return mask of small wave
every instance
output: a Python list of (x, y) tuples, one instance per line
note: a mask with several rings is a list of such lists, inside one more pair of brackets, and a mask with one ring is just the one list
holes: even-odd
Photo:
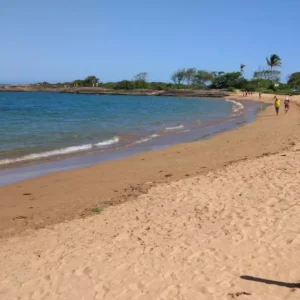
[(159, 135), (157, 134), (153, 134), (151, 135), (146, 137), (139, 140), (135, 142), (135, 144), (139, 144), (145, 142), (146, 142), (157, 137), (159, 137)]
[(100, 142), (99, 142), (93, 145), (97, 147), (106, 146), (120, 142), (119, 141), (119, 137), (114, 137), (114, 138)]
[(236, 113), (242, 110), (243, 110), (244, 106), (245, 105), (243, 105), (239, 102), (232, 100), (227, 100), (225, 101), (233, 103), (232, 110), (235, 114)]
[(0, 165), (1, 165), (20, 162), (44, 158), (55, 156), (68, 154), (88, 150), (92, 148), (92, 144), (85, 144), (87, 145), (75, 146), (69, 147), (56, 150), (48, 151), (40, 153), (35, 153), (20, 157), (19, 158), (9, 159), (0, 160)]
[(180, 129), (184, 128), (184, 125), (181, 124), (176, 126), (170, 127), (166, 127), (165, 130), (173, 130)]
[(60, 149), (43, 152), (39, 153), (35, 153), (16, 158), (0, 160), (0, 165), (22, 162), (39, 159), (68, 154), (80, 152), (89, 150), (93, 148), (94, 147), (101, 147), (106, 146), (119, 142), (119, 138), (118, 137), (114, 137), (114, 138), (100, 142), (93, 144), (88, 144), (77, 146), (72, 146)]

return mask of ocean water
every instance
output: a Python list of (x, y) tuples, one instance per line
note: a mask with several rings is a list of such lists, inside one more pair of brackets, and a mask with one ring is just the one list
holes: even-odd
[[(47, 93), (5, 93), (0, 93), (0, 166), (6, 166), (18, 162), (26, 163), (36, 160), (75, 154), (86, 153), (103, 152), (114, 149), (133, 147), (151, 141), (160, 141), (156, 146), (170, 144), (170, 138), (179, 134), (183, 136), (200, 127), (212, 126), (243, 114), (244, 105), (235, 101), (225, 101), (220, 99), (204, 98), (187, 98), (171, 97), (90, 95)], [(195, 136), (194, 133), (192, 140), (201, 139), (201, 134)]]

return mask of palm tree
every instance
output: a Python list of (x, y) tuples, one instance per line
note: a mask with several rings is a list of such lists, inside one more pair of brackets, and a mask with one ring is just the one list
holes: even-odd
[(270, 67), (272, 71), (273, 67), (280, 67), (282, 62), (281, 63), (281, 58), (277, 55), (276, 54), (272, 54), (269, 59), (267, 56), (266, 59), (268, 66), (270, 66)]
[(241, 64), (240, 67), (240, 71), (243, 75), (244, 72), (244, 68), (247, 66), (245, 64)]

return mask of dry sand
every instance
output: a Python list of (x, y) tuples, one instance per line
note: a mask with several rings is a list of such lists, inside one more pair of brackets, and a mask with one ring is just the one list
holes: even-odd
[[(0, 189), (1, 228), (3, 236), (11, 233), (16, 236), (0, 239), (0, 299), (59, 299), (63, 300), (92, 299), (203, 299), (300, 299), (300, 240), (299, 236), (300, 222), (300, 135), (299, 131), (300, 115), (297, 106), (293, 105), (290, 114), (273, 117), (273, 109), (268, 109), (255, 122), (207, 141), (175, 146), (169, 149), (146, 153), (130, 158), (84, 169), (49, 175)], [(143, 190), (129, 192), (139, 194), (134, 200), (110, 207), (105, 207), (101, 196), (104, 192), (109, 202), (109, 190), (116, 186), (126, 189), (133, 182), (149, 192), (142, 195)], [(58, 221), (76, 217), (76, 211), (90, 209), (92, 204), (105, 208), (102, 212), (92, 217), (76, 219), (17, 235), (23, 228), (32, 228), (54, 223)], [(127, 196), (123, 190), (116, 199), (121, 201), (131, 199), (136, 195)], [(103, 170), (108, 171), (111, 166), (116, 168), (107, 175)], [(187, 174), (194, 177), (183, 179)], [(27, 205), (38, 206), (36, 210)], [(13, 214), (20, 216), (11, 220)], [(127, 170), (130, 165), (132, 174)], [(109, 177), (115, 175), (115, 181)]]
[(293, 149), (282, 153), (234, 164), (225, 168), (192, 178), (158, 186), (136, 200), (127, 202), (115, 207), (109, 207), (95, 217), (75, 220), (34, 231), (29, 235), (2, 240), (0, 256), (1, 265), (0, 282), (0, 300), (21, 299), (59, 299), (63, 300), (90, 299), (217, 299), (231, 299), (240, 295), (240, 299), (300, 299), (300, 237), (299, 233), (300, 225), (300, 144), (296, 144)]

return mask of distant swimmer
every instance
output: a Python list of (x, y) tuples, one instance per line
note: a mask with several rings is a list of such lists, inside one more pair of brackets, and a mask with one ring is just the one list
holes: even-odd
[(288, 95), (285, 99), (284, 104), (285, 108), (285, 112), (286, 114), (289, 110), (290, 104), (290, 102)]
[(278, 116), (281, 103), (279, 99), (278, 100), (277, 96), (274, 96), (275, 102), (274, 100), (275, 109), (277, 116)]

